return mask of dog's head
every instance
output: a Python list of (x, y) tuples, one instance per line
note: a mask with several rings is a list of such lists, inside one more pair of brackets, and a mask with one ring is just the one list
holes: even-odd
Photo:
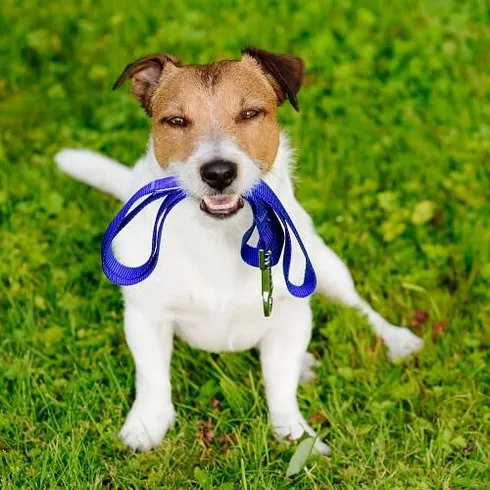
[(175, 174), (188, 194), (198, 199), (203, 210), (215, 218), (232, 217), (243, 205), (241, 196), (272, 168), (278, 149), (280, 132), (276, 112), (278, 106), (288, 99), (295, 109), (299, 110), (297, 95), (303, 78), (304, 64), (299, 57), (273, 53), (254, 48), (243, 49), (241, 60), (226, 60), (206, 65), (180, 65), (177, 59), (168, 54), (157, 54), (144, 57), (127, 66), (113, 87), (118, 88), (127, 78), (131, 79), (133, 92), (153, 121), (153, 140), (155, 157), (160, 165)]

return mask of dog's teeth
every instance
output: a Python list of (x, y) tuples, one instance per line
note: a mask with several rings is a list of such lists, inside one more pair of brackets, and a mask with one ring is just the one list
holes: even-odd
[(203, 200), (208, 210), (212, 212), (228, 211), (236, 208), (238, 204), (238, 196), (214, 196), (204, 197)]
[(231, 203), (233, 204), (214, 205), (210, 206), (212, 209), (219, 210), (223, 210), (233, 208), (235, 204)]

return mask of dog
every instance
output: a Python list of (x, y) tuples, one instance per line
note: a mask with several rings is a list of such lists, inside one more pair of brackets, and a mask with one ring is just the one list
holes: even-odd
[[(164, 53), (146, 56), (128, 65), (116, 81), (114, 89), (130, 78), (133, 93), (152, 120), (152, 128), (146, 153), (132, 169), (89, 150), (64, 149), (54, 158), (62, 171), (123, 201), (148, 182), (167, 176), (176, 176), (188, 196), (169, 214), (163, 234), (161, 256), (152, 275), (137, 285), (123, 287), (125, 336), (136, 366), (136, 397), (120, 433), (121, 440), (132, 450), (149, 450), (158, 445), (174, 422), (175, 414), (171, 398), (170, 363), (174, 334), (193, 347), (213, 352), (238, 351), (258, 347), (270, 417), (275, 437), (296, 440), (306, 433), (316, 437), (315, 451), (329, 455), (330, 449), (307, 423), (299, 410), (296, 395), (299, 380), (311, 378), (314, 359), (307, 351), (312, 329), (312, 314), (308, 298), (296, 298), (289, 293), (280, 267), (273, 267), (274, 309), (270, 317), (265, 317), (262, 311), (260, 272), (242, 261), (239, 254), (242, 237), (253, 221), (252, 211), (242, 198), (261, 178), (273, 189), (292, 218), (303, 240), (317, 274), (317, 292), (366, 316), (375, 334), (384, 341), (389, 359), (406, 356), (421, 349), (424, 342), (408, 329), (392, 325), (359, 296), (347, 267), (316, 233), (311, 219), (295, 198), (292, 179), (293, 153), (287, 137), (278, 124), (277, 109), (287, 99), (298, 112), (298, 94), (304, 74), (304, 62), (296, 56), (247, 47), (239, 60), (225, 60), (203, 65), (182, 65), (174, 56)], [(139, 265), (149, 257), (156, 207), (149, 207), (121, 233), (114, 244), (117, 257), (127, 265)], [(303, 278), (304, 261), (296, 260), (293, 248), (293, 279)]]

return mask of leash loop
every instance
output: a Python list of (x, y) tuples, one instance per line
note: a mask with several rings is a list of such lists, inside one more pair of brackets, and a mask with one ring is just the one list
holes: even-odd
[[(177, 180), (171, 176), (149, 183), (135, 193), (121, 209), (109, 225), (103, 237), (101, 249), (101, 258), (103, 271), (109, 280), (117, 285), (126, 286), (137, 284), (145, 279), (152, 273), (158, 262), (163, 226), (168, 214), (173, 207), (186, 197), (185, 193), (179, 188)], [(117, 260), (112, 250), (112, 242), (119, 232), (126, 227), (133, 218), (151, 203), (165, 197), (157, 213), (152, 235), (152, 247), (150, 256), (144, 264), (136, 267), (126, 266)], [(136, 202), (145, 196), (149, 196), (143, 201), (133, 208)]]
[[(315, 272), (307, 251), (291, 218), (274, 192), (264, 181), (260, 181), (245, 197), (249, 202), (254, 212), (255, 221), (245, 234), (242, 240), (241, 254), (244, 261), (250, 265), (255, 266), (254, 256), (258, 257), (260, 249), (271, 250), (271, 265), (277, 265), (284, 247), (283, 258), (283, 272), (286, 285), (290, 293), (294, 296), (303, 298), (312, 294), (316, 288), (317, 281)], [(295, 239), (305, 259), (305, 270), (302, 284), (296, 285), (290, 279), (290, 271), (292, 256), (291, 232)], [(259, 237), (257, 247), (252, 247), (247, 243), (256, 227)]]

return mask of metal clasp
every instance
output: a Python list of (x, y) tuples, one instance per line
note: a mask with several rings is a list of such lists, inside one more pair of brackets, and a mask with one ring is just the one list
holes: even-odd
[(261, 286), (263, 306), (263, 311), (265, 316), (267, 317), (271, 315), (273, 304), (273, 296), (272, 298), (273, 288), (272, 274), (271, 267), (272, 267), (271, 260), (271, 256), (272, 254), (270, 250), (259, 249), (259, 266), (261, 270)]

